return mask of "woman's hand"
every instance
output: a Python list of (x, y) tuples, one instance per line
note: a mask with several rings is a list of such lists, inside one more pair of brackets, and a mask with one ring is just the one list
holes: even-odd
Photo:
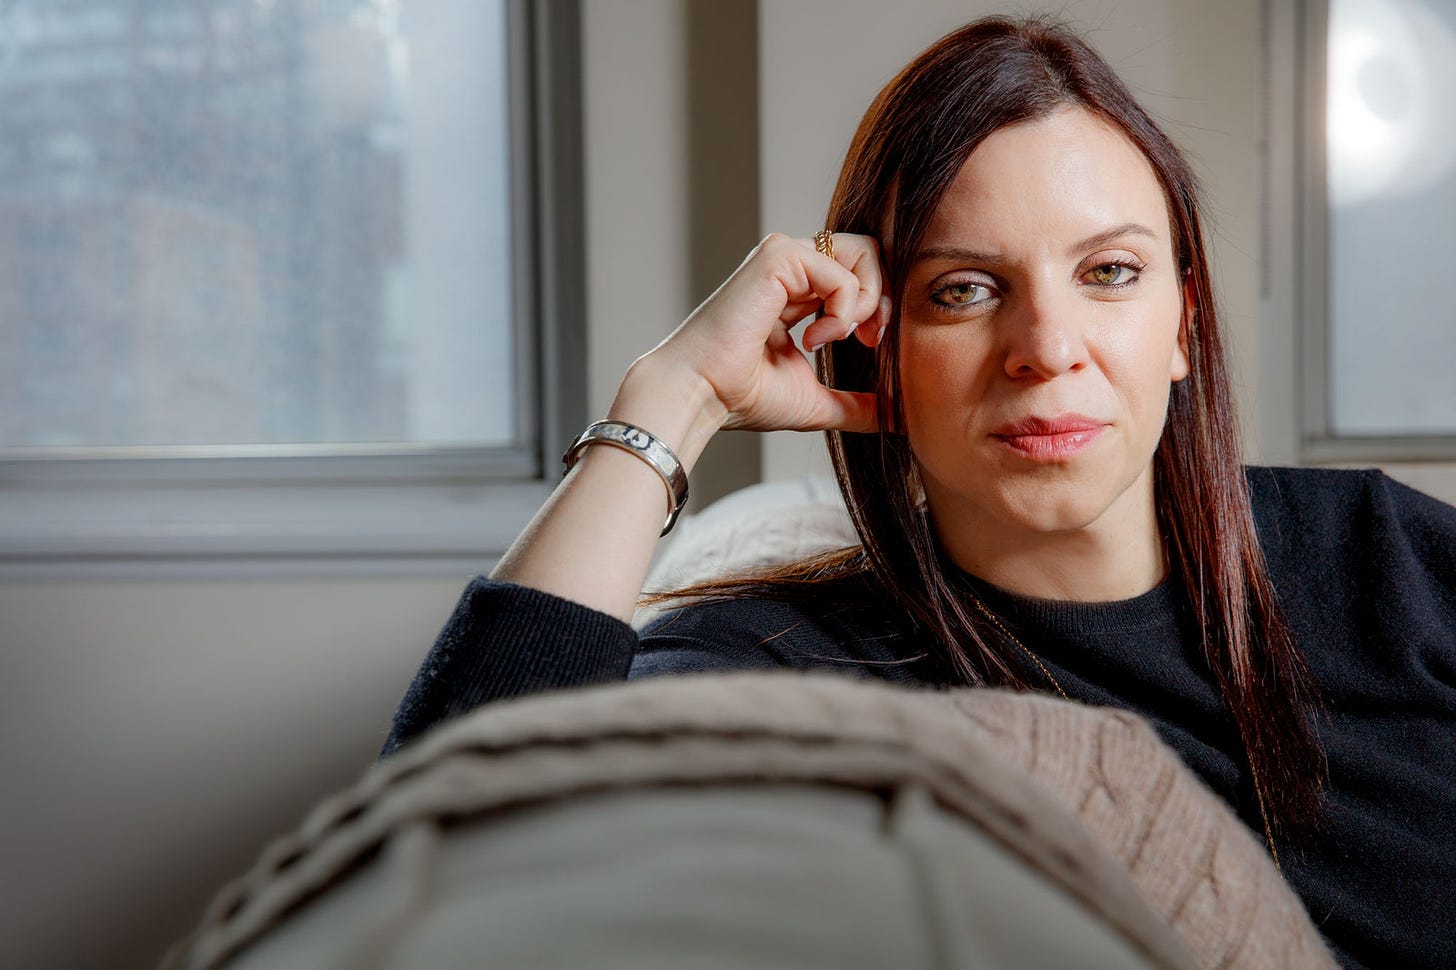
[(853, 334), (867, 346), (877, 346), (890, 312), (889, 298), (883, 292), (878, 246), (870, 237), (837, 232), (833, 238), (834, 259), (816, 251), (813, 241), (772, 234), (763, 240), (732, 275), (661, 344), (634, 365), (634, 370), (664, 366), (695, 375), (711, 389), (708, 406), (722, 408), (717, 427), (765, 431), (835, 429), (866, 433), (876, 429), (874, 394), (831, 390), (818, 381), (812, 365), (796, 347), (789, 330), (811, 314), (822, 313), (802, 334), (804, 346), (810, 350)]
[[(823, 386), (789, 334), (790, 329), (812, 313), (824, 313), (804, 330), (803, 341), (810, 349), (855, 333), (868, 347), (877, 345), (888, 317), (876, 242), (868, 237), (836, 233), (833, 259), (816, 252), (812, 242), (772, 234), (758, 246), (732, 276), (659, 346), (633, 363), (606, 416), (645, 428), (676, 454), (684, 470), (689, 472), (712, 436), (721, 428), (875, 431), (875, 395), (834, 391)], [(640, 459), (614, 447), (587, 447), (574, 467), (492, 572), (494, 578), (529, 586), (629, 620), (671, 501), (657, 474)]]

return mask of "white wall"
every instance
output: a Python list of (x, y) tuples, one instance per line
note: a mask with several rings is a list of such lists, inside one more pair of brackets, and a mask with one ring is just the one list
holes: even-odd
[[(587, 84), (585, 92), (589, 333), (589, 408), (591, 415), (604, 415), (630, 363), (669, 334), (738, 264), (760, 237), (758, 210), (758, 118), (755, 35), (756, 13), (752, 0), (733, 3), (678, 0), (593, 0), (583, 4)], [(744, 432), (720, 434), (705, 451), (694, 470), (689, 512), (732, 490), (759, 480), (759, 441)]]
[(49, 582), (0, 584), (0, 775), (5, 781), (0, 847), (5, 904), (0, 909), (0, 966), (11, 968), (138, 968), (155, 966), (162, 946), (188, 929), (209, 892), (252, 862), (263, 842), (294, 824), (317, 798), (346, 785), (376, 756), (394, 707), (464, 582), (459, 578), (280, 582)]
[(657, 344), (697, 303), (689, 289), (689, 155), (685, 74), (687, 10), (682, 0), (591, 0), (583, 4), (583, 34), (586, 39), (584, 104), (587, 163), (586, 172), (589, 315), (589, 408), (592, 415), (604, 414), (629, 364)]

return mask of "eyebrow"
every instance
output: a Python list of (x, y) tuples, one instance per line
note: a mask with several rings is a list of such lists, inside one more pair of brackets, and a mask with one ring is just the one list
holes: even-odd
[[(916, 255), (915, 262), (940, 259), (991, 266), (1002, 265), (1010, 260), (1002, 254), (951, 246), (939, 246), (922, 249)], [(1132, 235), (1142, 236), (1157, 240), (1157, 232), (1142, 224), (1129, 222), (1117, 225), (1081, 240), (1069, 248), (1069, 253), (1076, 254), (1095, 249), (1116, 239)]]

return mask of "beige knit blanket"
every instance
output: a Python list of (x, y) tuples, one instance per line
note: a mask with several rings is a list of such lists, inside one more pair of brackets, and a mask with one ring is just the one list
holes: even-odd
[(947, 810), (963, 816), (1074, 896), (1162, 966), (1223, 968), (1320, 968), (1336, 966), (1299, 902), (1278, 874), (1258, 840), (1136, 715), (998, 690), (914, 691), (841, 676), (783, 671), (667, 677), (495, 703), (445, 725), (375, 767), (357, 785), (319, 805), (296, 831), (272, 843), (252, 870), (217, 894), (198, 929), (169, 953), (164, 968), (213, 968), (338, 880), (395, 834), (421, 819), (447, 817), (487, 824), (491, 815), (588, 793), (666, 783), (707, 785), (749, 781), (790, 781), (873, 790), (920, 784)]

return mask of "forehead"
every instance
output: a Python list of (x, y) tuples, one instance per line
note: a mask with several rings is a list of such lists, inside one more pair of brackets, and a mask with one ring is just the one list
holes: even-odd
[(1162, 188), (1150, 163), (1127, 136), (1103, 119), (1079, 108), (1070, 108), (1036, 120), (1000, 128), (977, 146), (953, 181), (930, 224), (923, 245), (930, 246), (953, 241), (1010, 252), (1052, 248), (1088, 237), (1117, 224), (1140, 223), (1154, 229), (1162, 240), (1170, 240), (1169, 212)]

